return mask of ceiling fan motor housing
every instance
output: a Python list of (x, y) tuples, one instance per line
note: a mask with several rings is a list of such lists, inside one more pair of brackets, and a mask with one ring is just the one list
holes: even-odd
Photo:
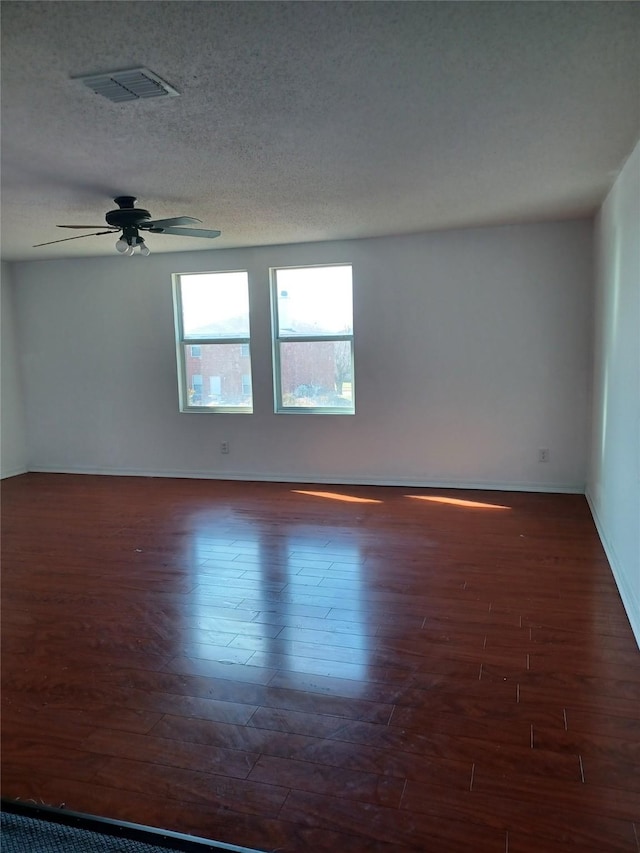
[(136, 227), (151, 219), (151, 215), (149, 211), (141, 208), (134, 208), (135, 197), (121, 196), (114, 199), (115, 203), (119, 205), (119, 209), (110, 211), (105, 216), (106, 221), (110, 226), (118, 228)]

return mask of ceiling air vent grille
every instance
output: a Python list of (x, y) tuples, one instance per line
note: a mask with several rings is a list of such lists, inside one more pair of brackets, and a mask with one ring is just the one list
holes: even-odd
[(167, 97), (174, 97), (180, 94), (154, 73), (145, 68), (135, 68), (126, 70), (111, 72), (95, 75), (82, 76), (75, 78), (81, 81), (96, 93), (102, 95), (112, 101), (118, 103), (146, 98)]

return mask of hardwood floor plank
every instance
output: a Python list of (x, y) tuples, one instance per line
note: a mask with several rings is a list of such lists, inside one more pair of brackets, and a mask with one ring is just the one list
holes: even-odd
[(545, 673), (535, 673), (531, 671), (521, 673), (519, 681), (523, 690), (529, 687), (564, 691), (567, 696), (575, 695), (579, 697), (606, 696), (628, 700), (636, 703), (640, 702), (640, 682), (596, 676), (591, 676), (573, 672), (569, 666), (568, 668)]
[(635, 844), (635, 837), (632, 821), (596, 816), (583, 807), (577, 812), (572, 811), (564, 802), (557, 799), (544, 804), (514, 797), (501, 797), (472, 790), (464, 793), (442, 789), (436, 786), (409, 782), (404, 793), (401, 808), (454, 821), (464, 820), (505, 832), (522, 827), (535, 825), (537, 835), (552, 842), (557, 839), (570, 840), (581, 849), (587, 849), (631, 852)]
[(189, 675), (209, 677), (249, 684), (268, 684), (278, 670), (272, 667), (246, 666), (241, 664), (225, 663), (205, 658), (192, 658), (179, 656), (164, 664), (163, 671), (184, 675)]
[(278, 737), (249, 726), (239, 726), (230, 724), (214, 723), (204, 720), (193, 720), (187, 721), (180, 717), (165, 715), (151, 733), (153, 737), (165, 738), (182, 742), (201, 744), (229, 749), (236, 749), (245, 752), (279, 755), (283, 757), (300, 757), (304, 748), (310, 745), (309, 739), (298, 737)]
[(457, 820), (451, 821), (435, 816), (426, 815), (406, 820), (394, 809), (351, 802), (343, 799), (296, 791), (291, 791), (281, 812), (282, 819), (324, 830), (337, 830), (360, 835), (364, 844), (382, 841), (389, 844), (408, 845), (423, 850), (441, 850), (453, 853), (467, 851), (473, 849), (488, 853), (492, 851), (503, 853), (505, 849), (505, 833), (482, 825)]
[(473, 791), (497, 798), (511, 798), (523, 802), (538, 804), (544, 808), (550, 803), (563, 804), (561, 806), (579, 814), (585, 808), (592, 814), (632, 822), (640, 816), (640, 792), (586, 784), (579, 780), (570, 781), (546, 778), (541, 776), (534, 778), (529, 774), (522, 774), (515, 768), (509, 773), (496, 773), (481, 763), (475, 766), (473, 781)]
[[(575, 652), (579, 652), (584, 646), (584, 636), (581, 632), (564, 629), (534, 628), (529, 629), (531, 642), (536, 647), (568, 647)], [(631, 637), (627, 633), (623, 638), (602, 634), (598, 636), (598, 642), (591, 645), (590, 654), (596, 654), (619, 651), (627, 652), (635, 657), (638, 651), (637, 646)], [(605, 589), (610, 585), (606, 584)]]
[(338, 791), (342, 797), (379, 805), (398, 806), (404, 789), (404, 780), (391, 776), (364, 772), (359, 770), (345, 769), (313, 762), (262, 755), (249, 774), (248, 779), (254, 781), (284, 785), (288, 788), (329, 795)]
[(517, 702), (517, 694), (510, 691), (509, 700), (498, 705), (494, 696), (485, 695), (481, 697), (462, 690), (457, 694), (414, 689), (406, 692), (398, 699), (391, 723), (409, 728), (428, 729), (431, 721), (441, 714), (445, 715), (445, 720), (449, 720), (450, 715), (463, 717), (472, 723), (477, 720), (483, 723), (497, 723), (509, 727), (525, 727), (527, 731), (527, 743), (530, 743), (530, 725), (564, 728), (565, 718), (564, 709), (553, 703), (529, 703), (525, 705)]
[(629, 740), (635, 743), (640, 743), (640, 707), (636, 708), (637, 716), (632, 719), (621, 715), (612, 715), (591, 711), (587, 711), (573, 708), (569, 705), (564, 712), (568, 731), (585, 732), (592, 732), (614, 738)]
[(319, 659), (314, 657), (296, 656), (266, 652), (254, 652), (249, 660), (250, 665), (258, 667), (279, 668), (293, 673), (314, 674), (321, 676), (350, 679), (357, 679), (363, 670), (363, 665), (350, 663), (342, 661)]
[(553, 703), (557, 706), (565, 706), (574, 710), (590, 714), (609, 716), (618, 716), (629, 719), (636, 720), (640, 719), (640, 704), (633, 699), (603, 693), (593, 690), (576, 689), (570, 691), (550, 685), (546, 687), (532, 687), (526, 683), (522, 682), (518, 684), (518, 696), (520, 704), (547, 702)]
[(53, 775), (62, 775), (80, 782), (89, 782), (94, 779), (104, 757), (89, 750), (75, 748), (68, 745), (52, 744), (44, 733), (39, 735), (12, 737), (8, 743), (3, 744), (3, 777), (26, 772), (37, 775), (41, 766), (43, 755), (46, 755), (47, 769)]
[(508, 831), (508, 849), (509, 853), (540, 853), (541, 850), (547, 853), (577, 853), (582, 850), (587, 850), (591, 853), (602, 853), (601, 848), (591, 846), (577, 845), (570, 839), (565, 842), (556, 838), (552, 841), (548, 838), (544, 838), (517, 830)]
[(97, 783), (111, 787), (121, 787), (125, 790), (190, 803), (210, 804), (213, 799), (219, 806), (243, 813), (256, 814), (272, 817), (276, 817), (289, 791), (286, 787), (220, 776), (212, 773), (148, 763), (137, 760), (117, 758), (104, 758), (94, 778)]
[(631, 738), (623, 739), (608, 736), (604, 734), (589, 732), (576, 732), (538, 727), (534, 727), (533, 734), (534, 747), (557, 752), (564, 752), (602, 758), (606, 760), (618, 760), (624, 763), (635, 763), (640, 764), (640, 742)]
[[(621, 761), (617, 758), (604, 757), (588, 754), (580, 757), (581, 761), (581, 772), (586, 784), (592, 784), (603, 787), (640, 792), (640, 765), (631, 759)], [(640, 814), (636, 820), (640, 823)]]
[(390, 722), (390, 726), (423, 732), (446, 734), (454, 737), (461, 736), (479, 740), (485, 740), (506, 745), (512, 745), (526, 748), (531, 743), (531, 724), (523, 720), (508, 720), (502, 719), (490, 720), (467, 717), (463, 715), (440, 712), (432, 714), (422, 709), (418, 711), (411, 708), (396, 708)]
[(143, 733), (149, 732), (161, 718), (161, 713), (135, 709), (121, 708), (114, 705), (103, 706), (92, 702), (88, 707), (77, 707), (65, 706), (62, 702), (62, 707), (48, 704), (33, 696), (26, 697), (22, 693), (20, 697), (16, 696), (16, 713), (27, 714), (32, 725), (42, 730), (47, 728), (70, 733), (78, 727), (105, 727), (110, 729)]
[(150, 734), (142, 735), (125, 732), (115, 732), (95, 730), (83, 739), (82, 746), (88, 751), (99, 755), (126, 759), (135, 754), (137, 759), (150, 764), (157, 764), (210, 773), (242, 779), (246, 779), (259, 757), (259, 754), (239, 750), (205, 746), (201, 744), (188, 743), (154, 736)]
[(364, 681), (357, 678), (351, 679), (341, 677), (307, 674), (303, 672), (293, 672), (285, 669), (277, 671), (270, 682), (270, 686), (301, 690), (310, 693), (365, 699), (390, 705), (401, 703), (409, 692), (409, 688), (383, 682)]
[(444, 759), (462, 763), (467, 767), (476, 762), (488, 762), (491, 766), (501, 768), (507, 771), (518, 765), (527, 774), (550, 776), (556, 778), (577, 780), (581, 779), (579, 756), (512, 746), (506, 749), (504, 744), (464, 737), (458, 737), (437, 733), (423, 733), (391, 727), (351, 721), (328, 716), (275, 709), (259, 708), (250, 720), (250, 726), (300, 735), (317, 736), (330, 741), (340, 741), (364, 747), (368, 746), (394, 757), (410, 755), (421, 756), (426, 760), (438, 762)]

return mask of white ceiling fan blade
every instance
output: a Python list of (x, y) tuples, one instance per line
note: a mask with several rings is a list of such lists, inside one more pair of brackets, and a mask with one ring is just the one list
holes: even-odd
[(150, 229), (152, 233), (167, 234), (183, 236), (210, 238), (215, 238), (220, 236), (221, 232), (217, 230), (198, 229), (192, 228), (168, 227), (166, 228), (154, 228)]
[(144, 230), (151, 228), (162, 228), (176, 226), (186, 226), (202, 222), (199, 219), (182, 215), (181, 217), (177, 217), (159, 220), (153, 220), (140, 223), (138, 227)]

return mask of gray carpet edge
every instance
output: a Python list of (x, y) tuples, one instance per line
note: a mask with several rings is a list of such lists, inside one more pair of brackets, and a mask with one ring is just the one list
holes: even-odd
[[(171, 839), (163, 839), (162, 845), (155, 843), (155, 838), (147, 841), (125, 837), (127, 835), (106, 833), (97, 829), (87, 829), (47, 819), (41, 815), (35, 816), (13, 813), (5, 809), (4, 804), (0, 816), (0, 850), (4, 853), (182, 853), (186, 850), (217, 851), (233, 851), (237, 853), (261, 853), (246, 848), (220, 842), (209, 842), (202, 839), (186, 839), (182, 844), (173, 844)], [(126, 823), (121, 831), (126, 832)]]

